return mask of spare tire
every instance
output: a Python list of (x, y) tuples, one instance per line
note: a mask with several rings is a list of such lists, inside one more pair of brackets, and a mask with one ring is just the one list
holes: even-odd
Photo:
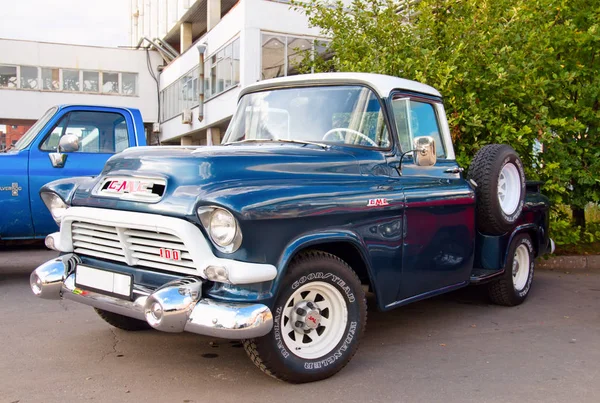
[(477, 201), (476, 206), (476, 216), (477, 226), (480, 232), (491, 235), (500, 235), (511, 230), (520, 216), (523, 208), (526, 190), (525, 175), (522, 162), (514, 149), (508, 145), (500, 144), (492, 144), (482, 147), (475, 156), (470, 166), (467, 177), (475, 187)]

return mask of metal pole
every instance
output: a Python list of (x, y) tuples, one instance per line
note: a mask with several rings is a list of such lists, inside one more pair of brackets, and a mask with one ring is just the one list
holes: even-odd
[(205, 68), (204, 63), (204, 54), (206, 50), (206, 44), (200, 44), (196, 46), (199, 53), (199, 95), (198, 93), (199, 108), (198, 121), (202, 122), (204, 118), (204, 82), (205, 76), (204, 72)]

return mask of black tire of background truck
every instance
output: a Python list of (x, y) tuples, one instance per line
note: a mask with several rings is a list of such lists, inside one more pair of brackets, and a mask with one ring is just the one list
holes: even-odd
[[(476, 216), (477, 226), (480, 232), (490, 235), (501, 235), (511, 230), (520, 216), (523, 208), (526, 190), (525, 174), (521, 160), (512, 147), (502, 144), (493, 144), (482, 147), (475, 156), (469, 168), (467, 179), (474, 181), (476, 185), (475, 190), (477, 199), (476, 210)], [(507, 164), (512, 164), (518, 173), (520, 194), (516, 208), (513, 212), (507, 214), (503, 211), (499, 198), (498, 185), (500, 173)]]
[[(509, 249), (505, 266), (505, 272), (501, 277), (488, 285), (488, 290), (489, 296), (492, 302), (498, 305), (509, 306), (515, 306), (520, 304), (525, 301), (530, 292), (534, 274), (535, 256), (533, 245), (530, 236), (526, 234), (519, 234), (514, 237)], [(516, 289), (515, 282), (515, 277), (513, 273), (513, 263), (517, 257), (515, 253), (520, 246), (526, 250), (529, 258), (527, 268), (527, 276), (524, 285), (521, 289)]]
[[(349, 265), (336, 256), (320, 251), (308, 251), (300, 254), (294, 258), (279, 288), (280, 292), (273, 307), (273, 330), (265, 336), (243, 341), (246, 352), (255, 365), (267, 374), (275, 378), (292, 383), (302, 383), (316, 381), (328, 378), (340, 371), (350, 360), (357, 350), (366, 327), (367, 313), (366, 298), (360, 281)], [(348, 314), (344, 332), (339, 342), (333, 348), (314, 359), (302, 358), (294, 353), (286, 344), (284, 333), (284, 306), (296, 291), (311, 283), (317, 286), (324, 283), (334, 288), (343, 298)]]
[(114, 313), (96, 308), (94, 308), (97, 314), (105, 321), (111, 325), (122, 330), (129, 331), (135, 331), (148, 330), (152, 328), (147, 322), (125, 316)]

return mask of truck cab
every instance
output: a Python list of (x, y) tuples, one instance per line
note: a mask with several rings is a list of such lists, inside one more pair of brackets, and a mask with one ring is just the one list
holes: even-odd
[[(142, 146), (146, 145), (144, 128), (141, 115), (138, 109), (110, 107), (74, 105), (63, 105), (50, 108), (23, 136), (11, 149), (4, 153), (0, 153), (0, 208), (3, 213), (0, 219), (0, 242), (6, 240), (43, 238), (48, 234), (57, 230), (57, 225), (39, 195), (39, 191), (44, 184), (58, 179), (79, 176), (91, 177), (97, 175), (111, 156), (133, 146)], [(72, 142), (67, 145), (68, 138)]]

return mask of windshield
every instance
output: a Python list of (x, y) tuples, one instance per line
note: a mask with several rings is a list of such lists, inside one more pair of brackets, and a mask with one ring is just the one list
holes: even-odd
[(383, 113), (378, 99), (370, 89), (360, 86), (325, 86), (271, 90), (243, 95), (235, 115), (224, 137), (223, 145), (237, 142), (288, 141), (351, 145), (378, 148), (387, 148), (391, 144)]
[(57, 111), (58, 107), (52, 107), (35, 123), (31, 126), (29, 130), (19, 139), (11, 150), (16, 150), (18, 151), (23, 149), (29, 145), (39, 132), (54, 115)]

